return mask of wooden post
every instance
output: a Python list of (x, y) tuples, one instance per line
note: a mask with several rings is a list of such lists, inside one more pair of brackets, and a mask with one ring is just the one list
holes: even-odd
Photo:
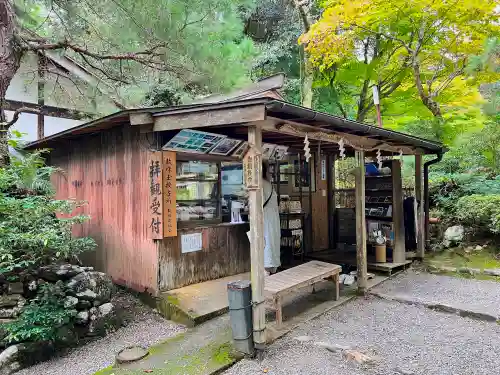
[(424, 206), (425, 208), (424, 199), (424, 192), (422, 186), (423, 177), (422, 160), (422, 155), (415, 155), (415, 198), (418, 203), (417, 212), (417, 257), (423, 259), (425, 255), (425, 219)]
[(406, 261), (405, 240), (405, 233), (403, 207), (403, 190), (401, 172), (401, 164), (399, 160), (393, 160), (392, 165), (393, 193), (393, 219), (394, 231), (393, 258), (393, 263), (402, 263)]
[(355, 154), (356, 165), (355, 178), (355, 194), (356, 204), (355, 208), (356, 212), (356, 237), (357, 259), (357, 268), (358, 290), (359, 294), (364, 294), (366, 292), (367, 284), (367, 250), (366, 246), (367, 238), (365, 212), (365, 176), (364, 151), (356, 151)]
[(41, 111), (37, 117), (37, 140), (44, 138), (44, 115), (42, 112), (43, 107), (45, 103), (45, 73), (47, 69), (47, 63), (46, 58), (43, 54), (39, 54), (37, 59), (38, 71), (38, 79), (37, 88), (38, 104)]
[(261, 147), (262, 149), (262, 131), (260, 126), (256, 125), (252, 125), (248, 127), (248, 142), (250, 146), (256, 153), (253, 173), (258, 174), (254, 176), (254, 181), (257, 181), (257, 188), (249, 188), (248, 194), (249, 198), (250, 238), (251, 262), (251, 280), (253, 311), (253, 336), (256, 349), (264, 349), (266, 342), (266, 334), (264, 286), (265, 279), (264, 258), (264, 235), (263, 212), (263, 193)]

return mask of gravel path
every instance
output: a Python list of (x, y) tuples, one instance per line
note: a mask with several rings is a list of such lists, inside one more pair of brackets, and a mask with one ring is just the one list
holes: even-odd
[(495, 281), (478, 280), (436, 275), (425, 273), (419, 273), (411, 270), (397, 276), (389, 281), (382, 284), (372, 290), (376, 292), (391, 295), (402, 295), (410, 298), (414, 297), (422, 300), (426, 302), (437, 302), (472, 310), (484, 312), (496, 316), (500, 316), (500, 283)]
[(16, 375), (92, 375), (97, 371), (113, 364), (118, 351), (127, 346), (136, 345), (150, 346), (184, 331), (185, 328), (165, 319), (133, 297), (127, 294), (119, 294), (112, 302), (120, 304), (127, 313), (128, 325), (103, 338), (73, 350), (66, 354), (17, 372)]
[[(425, 308), (381, 300), (374, 297), (359, 299), (304, 325), (270, 346), (262, 361), (252, 360), (243, 360), (224, 373), (228, 375), (248, 375), (266, 372), (271, 375), (315, 374), (360, 375), (469, 375), (498, 374), (500, 367), (500, 346), (497, 341), (500, 336), (500, 325), (493, 323), (481, 322), (430, 310)], [(377, 359), (373, 364), (358, 364), (354, 361), (344, 358), (342, 353), (329, 351), (316, 345), (315, 342), (326, 342), (350, 347)], [(295, 338), (306, 335), (311, 341), (302, 342)]]

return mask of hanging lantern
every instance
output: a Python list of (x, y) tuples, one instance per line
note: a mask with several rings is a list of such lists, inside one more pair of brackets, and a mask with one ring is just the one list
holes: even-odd
[(309, 160), (311, 156), (310, 152), (310, 148), (309, 146), (310, 144), (308, 139), (308, 135), (306, 134), (304, 141), (304, 153), (306, 162), (309, 162)]

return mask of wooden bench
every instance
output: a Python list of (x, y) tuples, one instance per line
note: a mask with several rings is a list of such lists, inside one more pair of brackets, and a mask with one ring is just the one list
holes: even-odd
[(266, 302), (270, 304), (276, 311), (276, 323), (278, 327), (282, 324), (282, 300), (284, 295), (294, 292), (302, 288), (313, 285), (325, 279), (332, 279), (335, 284), (335, 300), (339, 299), (339, 275), (341, 271), (341, 266), (319, 261), (312, 261), (269, 276), (265, 277), (265, 294)]

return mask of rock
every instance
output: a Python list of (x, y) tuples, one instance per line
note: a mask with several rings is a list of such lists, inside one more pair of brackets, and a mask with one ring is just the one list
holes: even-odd
[(147, 349), (137, 346), (132, 346), (123, 349), (117, 354), (116, 358), (116, 362), (119, 363), (127, 363), (139, 360), (147, 356), (149, 353)]
[(110, 277), (104, 273), (92, 271), (93, 272), (83, 272), (77, 275), (67, 282), (68, 293), (78, 297), (78, 293), (86, 293), (87, 298), (78, 298), (81, 299), (86, 299), (91, 297), (87, 290), (94, 292), (96, 294), (95, 299), (92, 295), (92, 300), (97, 300), (103, 303), (109, 302), (114, 289), (114, 286)]
[(443, 245), (446, 247), (450, 247), (451, 245), (460, 243), (463, 240), (464, 236), (464, 227), (460, 225), (455, 225), (457, 226), (452, 226), (446, 229), (445, 233), (444, 234), (444, 238)]
[(79, 311), (75, 318), (75, 323), (78, 324), (87, 324), (87, 323), (89, 320), (89, 312), (87, 311)]
[(500, 269), (484, 269), (484, 271), (483, 271), (485, 275), (495, 276), (500, 277)]
[(87, 289), (83, 291), (76, 294), (79, 300), (93, 301), (96, 300), (97, 296), (97, 294), (93, 291), (89, 289)]
[(13, 368), (10, 366), (17, 362), (17, 359), (19, 350), (19, 346), (17, 345), (12, 345), (0, 353), (0, 375), (4, 375), (10, 374), (13, 372)]
[(18, 305), (21, 301), (24, 302), (24, 298), (19, 294), (11, 294), (9, 295), (4, 295), (0, 296), (0, 308), (10, 308), (18, 306)]
[(120, 320), (112, 303), (107, 303), (102, 305), (97, 308), (91, 308), (89, 311), (89, 328), (88, 335), (93, 336), (100, 336), (113, 331), (120, 326)]
[(78, 300), (78, 302), (75, 307), (78, 310), (86, 310), (92, 307), (92, 303), (90, 301), (82, 300)]
[(8, 293), (11, 294), (23, 294), (24, 292), (24, 288), (23, 283), (19, 282), (15, 282), (13, 283), (9, 283), (8, 286)]
[(37, 289), (38, 285), (36, 281), (34, 280), (33, 280), (29, 282), (28, 286), (28, 290), (33, 291), (35, 291)]
[(15, 318), (19, 315), (21, 311), (21, 307), (14, 307), (10, 309), (6, 308), (4, 309), (0, 309), (0, 319), (4, 319), (6, 318), (8, 319)]
[(483, 247), (481, 245), (477, 245), (474, 249), (475, 251), (479, 251), (483, 250)]
[(347, 346), (337, 345), (339, 344), (333, 344), (326, 342), (315, 342), (314, 344), (319, 347), (322, 348), (323, 348), (331, 352), (341, 352), (346, 350), (350, 350), (351, 348)]
[(39, 276), (45, 280), (54, 282), (60, 280), (68, 280), (85, 271), (81, 267), (77, 265), (67, 264), (55, 264), (57, 265), (52, 265), (41, 267), (39, 270)]
[(369, 356), (365, 354), (358, 351), (349, 349), (350, 350), (345, 350), (344, 353), (345, 358), (349, 360), (353, 360), (361, 364), (370, 363), (375, 361), (375, 358)]
[(114, 308), (114, 307), (112, 303), (106, 303), (102, 305), (98, 307), (98, 309), (100, 316), (106, 316), (112, 312)]
[(481, 273), (481, 271), (480, 269), (464, 267), (462, 267), (457, 269), (458, 272), (468, 274), (473, 275)]
[(78, 298), (71, 296), (67, 296), (64, 302), (64, 307), (67, 308), (72, 308), (74, 307), (78, 304), (79, 300)]
[(355, 282), (355, 277), (352, 275), (346, 275), (344, 279), (343, 285), (344, 284), (349, 286), (354, 284)]

